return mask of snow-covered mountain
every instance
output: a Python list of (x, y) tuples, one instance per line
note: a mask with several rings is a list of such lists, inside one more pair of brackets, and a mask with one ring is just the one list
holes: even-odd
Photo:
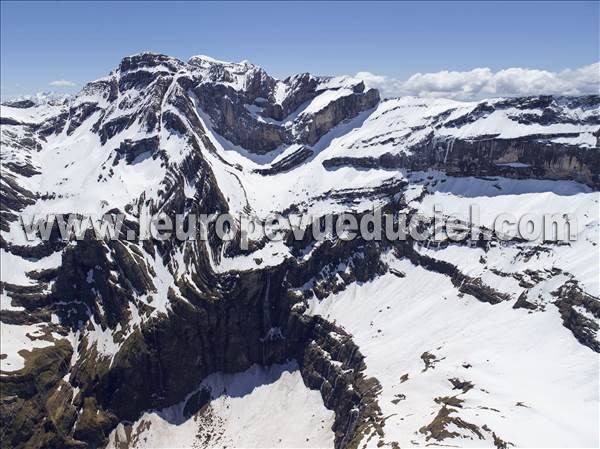
[[(301, 74), (278, 81), (250, 62), (229, 63), (198, 55), (185, 62), (163, 55), (146, 53), (127, 57), (106, 77), (87, 84), (75, 97), (49, 101), (19, 100), (1, 106), (0, 256), (1, 260), (0, 436), (3, 447), (114, 448), (155, 447), (410, 447), (427, 445), (489, 447), (598, 447), (599, 278), (600, 96), (505, 98), (473, 102), (405, 97), (385, 100), (358, 79)], [(339, 240), (262, 240), (247, 250), (239, 249), (239, 238), (224, 243), (209, 229), (209, 240), (71, 240), (25, 240), (18, 217), (59, 213), (96, 214), (119, 211), (127, 215), (123, 233), (136, 227), (142, 208), (169, 214), (253, 213), (263, 220), (271, 213), (362, 214), (375, 207), (432, 215), (436, 203), (449, 213), (466, 212), (471, 204), (481, 205), (481, 228), (488, 228), (497, 213), (573, 213), (579, 222), (576, 242), (484, 241), (471, 245), (464, 242)]]

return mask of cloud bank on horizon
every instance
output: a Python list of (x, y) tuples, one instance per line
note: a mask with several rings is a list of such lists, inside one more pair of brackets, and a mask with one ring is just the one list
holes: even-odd
[(75, 87), (77, 84), (75, 82), (63, 79), (52, 81), (48, 84), (53, 87)]
[[(365, 71), (357, 73), (354, 77), (363, 80), (368, 88), (375, 88), (379, 90), (383, 98), (410, 96), (433, 98), (445, 98), (457, 100), (481, 100), (487, 98), (544, 95), (573, 95), (600, 94), (600, 61), (575, 69), (566, 69), (556, 72), (544, 70), (513, 67), (494, 72), (489, 68), (477, 68), (467, 71), (452, 71), (446, 70), (428, 73), (417, 73), (404, 80), (388, 76), (379, 75)], [(72, 89), (78, 85), (76, 82), (64, 79), (50, 81), (49, 85), (60, 90)], [(36, 95), (19, 95), (11, 98), (32, 98)]]
[(600, 94), (600, 61), (592, 64), (576, 69), (567, 69), (557, 72), (536, 69), (516, 68), (509, 68), (494, 72), (489, 68), (477, 68), (467, 71), (442, 71), (431, 73), (417, 73), (405, 80), (375, 74), (368, 72), (359, 72), (354, 76), (364, 81), (367, 86), (379, 89), (383, 97), (414, 96), (440, 98), (447, 98), (459, 100), (470, 100), (508, 96), (521, 96), (551, 94), (570, 95)]

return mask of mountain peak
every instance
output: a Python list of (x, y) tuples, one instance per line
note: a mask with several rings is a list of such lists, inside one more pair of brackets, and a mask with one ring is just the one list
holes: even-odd
[(163, 67), (169, 69), (169, 71), (176, 71), (184, 65), (184, 63), (178, 59), (164, 54), (149, 52), (144, 52), (124, 57), (121, 61), (118, 68), (121, 73), (141, 69), (149, 69)]
[(232, 65), (241, 66), (257, 66), (251, 63), (247, 60), (244, 60), (238, 63), (236, 63), (229, 61), (220, 60), (207, 55), (194, 55), (188, 59), (188, 64), (200, 66), (201, 65), (221, 65), (234, 66)]

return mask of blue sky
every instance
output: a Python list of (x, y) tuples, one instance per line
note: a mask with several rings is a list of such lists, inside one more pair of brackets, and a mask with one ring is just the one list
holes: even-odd
[(353, 74), (361, 70), (402, 80), (417, 72), (436, 72), (442, 70), (466, 71), (478, 67), (489, 67), (494, 71), (512, 67), (534, 68), (555, 71), (587, 65), (599, 61), (599, 2), (419, 2), (334, 2), (330, 3), (304, 2), (219, 3), (165, 2), (1, 2), (1, 80), (3, 97), (61, 88), (49, 86), (52, 81), (67, 80), (77, 84), (73, 91), (86, 82), (104, 75), (116, 67), (123, 56), (146, 50), (165, 53), (185, 60), (195, 54), (205, 54), (220, 59), (236, 61), (247, 59), (262, 66), (274, 76), (281, 77), (305, 71), (317, 74)]

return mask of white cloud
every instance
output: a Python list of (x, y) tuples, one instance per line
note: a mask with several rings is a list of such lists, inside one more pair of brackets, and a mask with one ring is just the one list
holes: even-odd
[(367, 72), (359, 72), (356, 77), (362, 79), (368, 87), (378, 88), (384, 97), (390, 97), (406, 95), (429, 97), (441, 97), (459, 99), (479, 99), (488, 97), (552, 94), (579, 95), (586, 94), (598, 94), (600, 90), (600, 62), (576, 69), (568, 69), (558, 72), (552, 72), (543, 70), (516, 68), (510, 68), (494, 72), (489, 68), (476, 68), (472, 70), (462, 72), (445, 70), (433, 73), (417, 73), (405, 80), (377, 75)]
[(77, 85), (75, 82), (63, 79), (59, 80), (55, 80), (50, 82), (50, 86), (57, 87), (73, 87)]

